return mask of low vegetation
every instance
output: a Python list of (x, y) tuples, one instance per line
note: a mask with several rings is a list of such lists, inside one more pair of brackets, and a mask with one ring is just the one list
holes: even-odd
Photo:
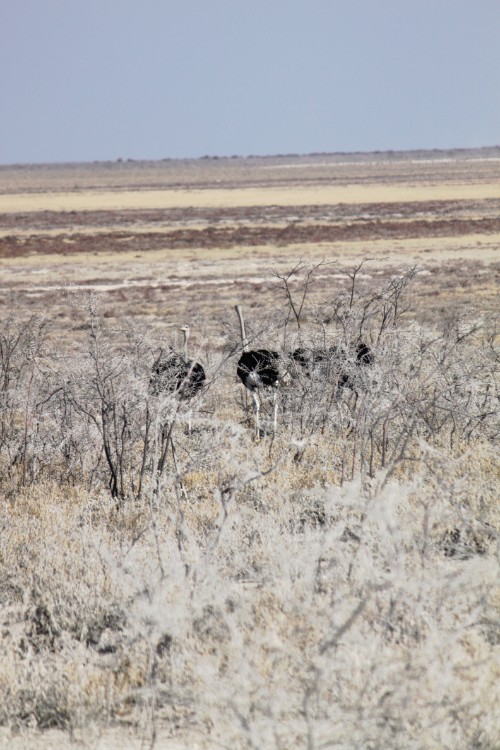
[[(208, 381), (202, 392), (182, 401), (174, 392), (151, 393), (150, 369), (165, 341), (133, 320), (117, 329), (108, 327), (94, 292), (73, 300), (86, 314), (85, 331), (62, 348), (47, 318), (9, 316), (0, 332), (0, 523), (0, 599), (1, 603), (0, 722), (7, 727), (65, 728), (74, 735), (122, 721), (154, 744), (159, 725), (182, 737), (196, 731), (215, 747), (267, 749), (381, 748), (494, 750), (500, 746), (500, 630), (498, 464), (498, 353), (493, 320), (455, 314), (432, 328), (409, 316), (414, 268), (375, 285), (363, 285), (362, 263), (349, 273), (341, 295), (311, 305), (308, 295), (318, 267), (300, 263), (287, 274), (275, 274), (277, 306), (271, 313), (246, 320), (250, 346), (279, 350), (286, 374), (279, 391), (278, 429), (274, 434), (271, 399), (263, 395), (262, 435), (255, 441), (249, 398), (234, 374), (241, 345), (236, 315), (219, 321), (216, 344), (199, 339), (190, 356), (203, 362)], [(339, 348), (350, 387), (339, 388), (338, 371), (293, 369), (289, 353), (298, 346)], [(375, 361), (359, 369), (352, 354), (359, 339), (370, 345)]]

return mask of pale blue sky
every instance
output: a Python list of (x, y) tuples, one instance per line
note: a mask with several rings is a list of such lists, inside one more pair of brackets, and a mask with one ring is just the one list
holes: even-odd
[(0, 163), (21, 163), (236, 155), (490, 146), (500, 144), (500, 0), (201, 0), (0, 0)]

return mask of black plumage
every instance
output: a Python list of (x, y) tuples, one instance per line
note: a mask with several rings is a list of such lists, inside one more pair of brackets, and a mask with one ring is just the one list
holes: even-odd
[(179, 329), (184, 333), (184, 355), (174, 352), (171, 348), (165, 355), (162, 350), (152, 368), (149, 386), (150, 392), (156, 396), (175, 393), (181, 400), (190, 400), (203, 389), (206, 379), (204, 368), (200, 363), (189, 359), (188, 352), (189, 326), (183, 326)]
[(261, 405), (259, 392), (265, 389), (270, 389), (272, 393), (273, 409), (273, 431), (276, 432), (278, 406), (277, 393), (278, 387), (286, 376), (279, 353), (272, 350), (264, 349), (248, 350), (248, 346), (242, 309), (239, 304), (235, 308), (239, 319), (243, 352), (238, 361), (236, 371), (238, 376), (243, 384), (250, 392), (253, 404), (255, 421), (255, 436), (258, 440), (261, 434), (260, 425), (260, 417)]
[(368, 365), (373, 364), (374, 360), (374, 356), (373, 352), (369, 346), (365, 343), (360, 341), (357, 345), (356, 350), (356, 359), (358, 365)]
[(263, 349), (256, 350), (244, 351), (238, 361), (237, 368), (237, 375), (248, 390), (252, 391), (264, 387), (274, 387), (278, 385), (280, 380), (279, 361), (279, 352)]
[(291, 354), (292, 360), (302, 368), (310, 375), (314, 369), (323, 362), (328, 361), (334, 357), (336, 352), (336, 347), (332, 347), (328, 349), (324, 348), (311, 348), (299, 347), (292, 351)]
[(255, 435), (258, 440), (260, 436), (260, 415), (261, 405), (259, 392), (265, 389), (270, 389), (272, 393), (273, 407), (273, 431), (276, 432), (278, 407), (277, 396), (277, 389), (283, 377), (279, 365), (280, 356), (278, 352), (265, 349), (244, 351), (238, 360), (237, 369), (237, 375), (243, 384), (251, 393), (254, 408), (255, 422)]
[(150, 382), (150, 392), (156, 396), (175, 393), (183, 400), (188, 400), (192, 398), (203, 388), (206, 378), (204, 368), (200, 363), (187, 360), (182, 356), (171, 351), (166, 357), (162, 352), (152, 368)]
[[(355, 390), (352, 374), (346, 366), (348, 358), (345, 352), (339, 346), (333, 346), (326, 348), (316, 348), (298, 347), (290, 353), (293, 361), (308, 378), (316, 378), (329, 380), (335, 378), (339, 388), (347, 387)], [(374, 356), (370, 347), (365, 343), (361, 341), (356, 344), (354, 365), (358, 367), (373, 364)]]

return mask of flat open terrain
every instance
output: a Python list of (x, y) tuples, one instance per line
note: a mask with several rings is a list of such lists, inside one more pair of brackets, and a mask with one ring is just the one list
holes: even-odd
[(0, 265), (3, 313), (12, 306), (53, 315), (62, 329), (69, 330), (78, 315), (63, 292), (73, 285), (105, 292), (102, 302), (107, 317), (146, 316), (152, 326), (174, 326), (186, 321), (195, 324), (223, 315), (237, 302), (266, 310), (278, 303), (270, 270), (289, 271), (298, 261), (329, 262), (317, 275), (310, 300), (321, 300), (338, 292), (347, 281), (342, 274), (366, 258), (371, 259), (362, 272), (376, 277), (416, 264), (422, 272), (415, 282), (416, 312), (432, 321), (454, 306), (480, 308), (484, 313), (495, 309), (500, 255), (500, 148), (471, 151), (396, 154), (288, 156), (268, 158), (203, 159), (190, 161), (136, 162), (0, 167)]
[[(0, 748), (19, 750), (156, 748), (160, 750), (326, 750), (498, 750), (500, 746), (500, 652), (498, 398), (498, 283), (500, 267), (500, 147), (468, 151), (292, 156), (0, 167)], [(253, 348), (275, 348), (275, 389), (261, 389), (260, 425), (236, 371), (242, 342), (232, 306), (242, 303)], [(186, 392), (178, 351), (181, 324), (191, 326), (190, 355), (206, 367), (206, 382), (196, 395)], [(151, 367), (154, 371), (172, 375), (156, 390)], [(308, 290), (297, 327), (293, 314)]]

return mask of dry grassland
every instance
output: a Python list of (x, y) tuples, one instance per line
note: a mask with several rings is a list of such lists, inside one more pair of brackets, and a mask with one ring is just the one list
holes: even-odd
[(436, 320), (452, 305), (472, 307), (480, 295), (482, 310), (491, 312), (495, 304), (498, 265), (500, 166), (496, 153), (447, 154), (440, 160), (421, 153), (391, 160), (375, 154), (372, 159), (332, 157), (208, 160), (195, 162), (133, 163), (13, 168), (0, 169), (0, 267), (3, 285), (3, 310), (14, 304), (30, 310), (50, 310), (63, 328), (74, 325), (74, 314), (65, 301), (64, 291), (73, 284), (106, 292), (106, 317), (118, 320), (142, 315), (152, 326), (176, 324), (185, 319), (198, 325), (201, 317), (223, 315), (236, 302), (267, 309), (275, 302), (270, 269), (284, 271), (300, 261), (331, 261), (310, 293), (316, 301), (343, 288), (341, 274), (367, 256), (374, 259), (364, 270), (375, 278), (416, 263), (423, 271), (415, 286), (422, 301), (418, 312)]
[[(110, 750), (121, 748), (264, 750), (498, 750), (500, 746), (500, 530), (498, 438), (498, 288), (500, 233), (500, 149), (439, 153), (349, 155), (0, 167), (0, 706), (0, 747), (24, 750), (80, 747)], [(240, 334), (232, 306), (242, 303), (254, 346), (275, 348), (286, 363), (294, 346), (341, 346), (345, 360), (335, 382), (325, 371), (290, 371), (280, 391), (278, 432), (272, 433), (272, 400), (262, 396), (262, 439), (256, 440), (244, 390), (235, 375)], [(179, 325), (191, 325), (191, 353), (205, 365), (208, 387), (192, 401), (150, 394), (150, 368), (161, 347), (180, 348)], [(374, 362), (363, 370), (351, 354), (359, 334), (373, 347)], [(290, 301), (298, 305), (310, 280), (298, 331)], [(352, 387), (338, 388), (338, 376), (347, 373)], [(282, 278), (296, 266), (287, 290)]]

